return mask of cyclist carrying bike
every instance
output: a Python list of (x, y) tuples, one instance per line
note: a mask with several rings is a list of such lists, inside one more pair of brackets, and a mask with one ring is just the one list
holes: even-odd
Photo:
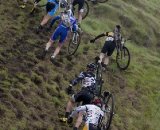
[(121, 41), (121, 29), (120, 25), (116, 25), (115, 30), (114, 28), (113, 32), (106, 32), (95, 37), (95, 38), (89, 41), (92, 43), (96, 42), (94, 41), (102, 37), (106, 36), (106, 39), (102, 49), (101, 50), (100, 57), (99, 55), (99, 60), (98, 62), (102, 64), (102, 67), (106, 68), (106, 66), (107, 66), (109, 62), (109, 58), (112, 54), (114, 50), (116, 47), (116, 43)]
[(70, 10), (65, 10), (65, 11), (61, 13), (62, 14), (57, 16), (52, 20), (52, 24), (56, 23), (55, 22), (55, 21), (60, 20), (60, 24), (58, 26), (55, 30), (53, 34), (50, 39), (46, 45), (46, 47), (41, 57), (41, 59), (44, 59), (46, 54), (54, 41), (58, 39), (60, 37), (59, 41), (58, 46), (55, 50), (51, 57), (51, 60), (54, 64), (54, 60), (55, 58), (59, 53), (65, 41), (65, 40), (67, 37), (68, 32), (72, 29), (74, 33), (75, 32), (76, 32), (78, 28), (77, 23), (75, 17), (73, 17), (73, 14), (72, 16)]
[(82, 86), (81, 90), (77, 93), (72, 95), (71, 99), (68, 101), (65, 114), (65, 118), (61, 118), (62, 120), (62, 121), (66, 122), (68, 117), (69, 116), (71, 111), (72, 111), (74, 104), (78, 102), (82, 102), (82, 105), (89, 104), (90, 104), (94, 96), (95, 90), (95, 85), (96, 81), (94, 72), (96, 68), (96, 65), (93, 63), (89, 63), (87, 66), (87, 71), (83, 72), (81, 72), (79, 76), (73, 80), (72, 80), (70, 85), (69, 86), (67, 90), (69, 94), (72, 90), (72, 86), (76, 85), (77, 84), (81, 81), (82, 81)]
[(100, 99), (99, 100), (98, 98), (93, 100), (92, 104), (83, 105), (76, 108), (75, 109), (69, 116), (67, 120), (68, 123), (72, 123), (73, 119), (74, 116), (78, 115), (78, 117), (75, 125), (73, 129), (74, 130), (78, 130), (78, 129), (81, 124), (83, 120), (83, 116), (85, 118), (84, 121), (85, 121), (85, 125), (84, 126), (85, 130), (100, 130), (100, 124), (103, 118), (104, 114), (104, 113), (101, 108), (102, 107), (102, 103)]
[[(38, 28), (37, 32), (38, 34), (40, 30), (42, 30), (44, 25), (54, 16), (56, 12), (59, 7), (59, 6), (63, 8), (63, 7), (67, 5), (67, 1), (65, 0), (46, 0), (48, 1), (46, 5), (46, 10), (47, 14), (45, 15)], [(38, 3), (40, 0), (34, 0)]]

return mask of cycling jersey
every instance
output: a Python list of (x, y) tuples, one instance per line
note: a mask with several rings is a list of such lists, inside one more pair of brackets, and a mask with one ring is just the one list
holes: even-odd
[(102, 119), (104, 115), (104, 113), (101, 109), (101, 108), (97, 106), (92, 104), (93, 105), (86, 105), (80, 106), (76, 108), (75, 109), (71, 114), (70, 117), (74, 117), (77, 113), (81, 112), (85, 112), (85, 124), (93, 124), (97, 126), (98, 126)]
[(60, 24), (59, 25), (56, 29), (51, 38), (51, 40), (55, 41), (60, 35), (60, 38), (59, 43), (63, 43), (67, 36), (69, 30), (72, 29), (74, 31), (78, 30), (77, 29), (77, 23), (75, 17), (71, 16), (68, 14), (62, 13), (60, 17), (60, 15), (55, 17), (52, 21), (50, 26), (51, 26), (56, 22), (54, 21), (61, 20)]
[(71, 82), (72, 85), (76, 85), (79, 81), (82, 81), (82, 87), (87, 87), (93, 89), (95, 88), (95, 82), (96, 84), (95, 75), (91, 72), (81, 72), (79, 76), (75, 79), (72, 81)]

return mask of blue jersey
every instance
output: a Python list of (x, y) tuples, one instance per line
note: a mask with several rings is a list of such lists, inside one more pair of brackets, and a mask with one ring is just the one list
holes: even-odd
[(60, 20), (61, 20), (60, 24), (58, 25), (64, 28), (67, 28), (69, 30), (71, 28), (74, 30), (72, 31), (77, 31), (77, 22), (75, 17), (67, 14), (62, 13), (61, 17), (60, 15), (59, 15), (55, 17), (52, 21), (50, 25), (51, 28), (55, 22), (55, 21)]

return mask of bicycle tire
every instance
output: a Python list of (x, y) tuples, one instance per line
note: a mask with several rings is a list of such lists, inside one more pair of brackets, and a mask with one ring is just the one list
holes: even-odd
[[(118, 68), (120, 68), (122, 70), (126, 70), (128, 67), (130, 63), (130, 54), (128, 48), (124, 46), (120, 52), (118, 54), (117, 52), (116, 61)], [(120, 60), (123, 61), (121, 60), (125, 60), (124, 59), (126, 56), (129, 56), (128, 57), (127, 62), (128, 63), (123, 66), (122, 65), (120, 62)], [(126, 55), (126, 54), (127, 54), (127, 55)]]
[[(68, 52), (69, 56), (74, 55), (76, 52), (80, 44), (81, 40), (81, 34), (78, 32), (77, 32), (79, 36), (77, 44), (73, 43), (73, 39), (72, 41), (73, 37), (73, 33), (74, 34), (73, 32), (70, 40), (69, 39)], [(72, 49), (72, 45), (76, 47), (72, 50), (70, 49)]]
[[(107, 116), (107, 117), (104, 117), (104, 119), (107, 119), (107, 122), (105, 124), (102, 124), (103, 130), (109, 130), (110, 127), (111, 126), (112, 120), (114, 114), (114, 98), (112, 94), (109, 94), (109, 96), (106, 97), (107, 99), (106, 103), (105, 103), (105, 109), (108, 109), (108, 110), (105, 110), (105, 116)], [(109, 101), (111, 101), (110, 103), (111, 103), (111, 106), (109, 106)], [(106, 114), (109, 114), (108, 116)], [(110, 110), (109, 107), (110, 107)], [(108, 113), (109, 110), (109, 113)], [(109, 115), (109, 118), (108, 118)]]
[[(89, 13), (89, 5), (87, 1), (84, 2), (84, 7), (83, 8), (84, 8), (84, 11), (82, 15), (82, 19), (85, 19), (88, 16)], [(87, 12), (85, 13), (85, 12)], [(85, 11), (86, 10), (86, 11)]]
[(96, 95), (99, 96), (101, 95), (102, 87), (102, 68), (101, 64), (97, 63), (96, 74)]
[(104, 3), (110, 1), (108, 0), (97, 0), (98, 3)]

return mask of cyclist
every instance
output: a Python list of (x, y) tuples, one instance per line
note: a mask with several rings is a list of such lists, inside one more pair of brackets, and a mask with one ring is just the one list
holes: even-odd
[(41, 59), (44, 59), (46, 54), (48, 51), (53, 42), (59, 38), (57, 37), (60, 37), (58, 46), (55, 50), (52, 56), (51, 55), (51, 60), (54, 64), (54, 60), (57, 55), (60, 51), (63, 44), (64, 44), (65, 40), (67, 37), (68, 31), (72, 29), (74, 33), (75, 32), (76, 32), (78, 28), (77, 25), (77, 23), (75, 17), (73, 17), (73, 14), (72, 16), (70, 10), (65, 10), (65, 11), (61, 13), (62, 14), (57, 16), (53, 19), (52, 23), (53, 25), (56, 20), (60, 20), (60, 24), (58, 26), (55, 30), (53, 34), (50, 39), (46, 45), (46, 47), (41, 57)]
[(84, 122), (85, 120), (85, 127), (84, 125), (85, 130), (100, 130), (100, 124), (103, 118), (104, 114), (104, 113), (101, 108), (102, 107), (102, 103), (100, 99), (96, 98), (98, 99), (93, 99), (95, 100), (91, 103), (93, 104), (83, 105), (76, 108), (75, 109), (69, 116), (67, 120), (68, 123), (72, 123), (73, 119), (74, 116), (78, 115), (78, 117), (75, 125), (73, 129), (74, 130), (78, 130), (78, 129), (81, 124), (83, 120), (83, 117), (85, 117)]
[[(62, 6), (67, 5), (67, 1), (65, 0), (48, 0), (47, 4), (46, 5), (46, 10), (47, 14), (45, 15), (38, 28), (37, 33), (39, 33), (39, 31), (43, 29), (43, 27), (54, 15), (59, 7), (59, 3), (60, 3), (60, 7), (64, 7)], [(41, 0), (35, 0), (38, 1), (37, 3)]]
[(78, 23), (80, 26), (80, 24), (82, 20), (82, 15), (84, 11), (84, 8), (83, 10), (85, 0), (71, 0), (72, 5), (70, 6), (73, 6), (74, 9), (74, 6), (78, 4)]
[(76, 85), (77, 83), (78, 85), (78, 82), (82, 81), (82, 86), (81, 90), (77, 93), (72, 95), (71, 99), (68, 101), (66, 109), (65, 116), (64, 118), (61, 118), (61, 121), (66, 122), (69, 115), (72, 110), (75, 103), (78, 102), (82, 102), (82, 105), (90, 104), (94, 96), (95, 90), (95, 85), (96, 81), (95, 77), (94, 72), (96, 68), (96, 65), (94, 63), (90, 63), (88, 64), (87, 65), (87, 71), (83, 72), (81, 72), (79, 76), (73, 80), (72, 79), (71, 83), (68, 88), (68, 92), (69, 94), (72, 90), (72, 86)]
[(96, 42), (94, 41), (102, 37), (107, 36), (104, 44), (99, 57), (99, 61), (97, 61), (103, 65), (101, 66), (105, 68), (103, 69), (105, 69), (109, 62), (109, 58), (112, 54), (116, 46), (116, 43), (121, 41), (121, 29), (120, 25), (116, 25), (116, 26), (113, 32), (106, 32), (95, 37), (95, 38), (89, 41), (92, 43)]

